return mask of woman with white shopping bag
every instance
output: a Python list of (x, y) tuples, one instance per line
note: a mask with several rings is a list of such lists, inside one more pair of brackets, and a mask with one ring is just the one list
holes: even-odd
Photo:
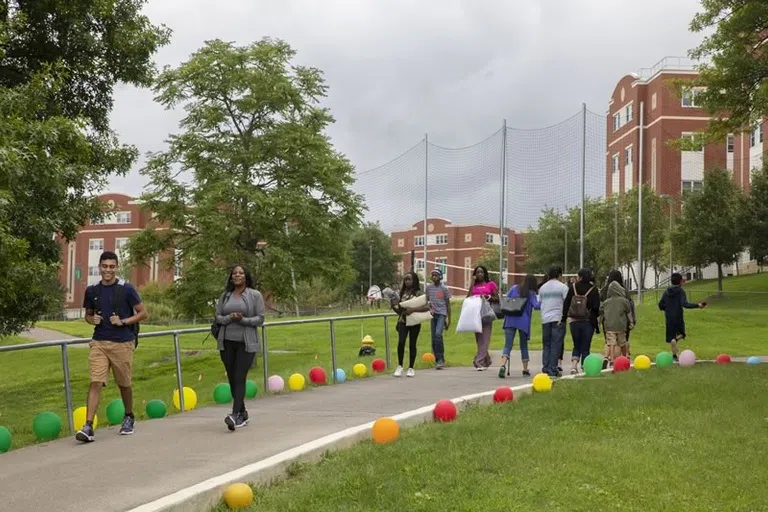
[(499, 296), (498, 287), (495, 282), (491, 281), (487, 270), (484, 266), (479, 266), (474, 269), (474, 281), (469, 290), (467, 296), (469, 301), (472, 297), (478, 297), (482, 299), (480, 312), (481, 322), (481, 328), (480, 332), (475, 331), (475, 336), (477, 347), (477, 351), (473, 361), (473, 364), (478, 371), (483, 371), (488, 369), (492, 365), (492, 360), (489, 352), (489, 348), (492, 332), (493, 321), (496, 316), (490, 303), (495, 302), (499, 302)]
[(398, 299), (392, 301), (392, 310), (399, 315), (396, 327), (399, 336), (397, 349), (398, 359), (398, 365), (394, 373), (394, 377), (401, 377), (403, 373), (403, 368), (406, 338), (409, 342), (409, 366), (405, 376), (410, 377), (415, 377), (414, 366), (417, 353), (417, 342), (422, 323), (431, 320), (431, 316), (426, 296), (420, 288), (418, 275), (413, 272), (409, 272), (405, 275)]

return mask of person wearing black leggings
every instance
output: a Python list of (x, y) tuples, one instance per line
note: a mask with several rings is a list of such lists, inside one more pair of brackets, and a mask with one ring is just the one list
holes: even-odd
[(401, 377), (403, 373), (403, 369), (406, 338), (409, 342), (409, 366), (405, 376), (410, 377), (415, 377), (414, 365), (417, 353), (417, 341), (421, 328), (421, 324), (410, 326), (406, 326), (406, 317), (412, 313), (429, 311), (429, 305), (417, 308), (403, 308), (399, 306), (399, 302), (404, 302), (413, 298), (423, 295), (420, 285), (418, 275), (413, 272), (408, 272), (405, 276), (400, 292), (399, 301), (393, 304), (393, 309), (398, 315), (397, 327), (398, 335), (398, 365), (394, 373), (394, 377)]
[(247, 374), (255, 359), (257, 353), (261, 350), (258, 329), (264, 322), (265, 306), (261, 293), (254, 289), (252, 276), (243, 266), (237, 265), (231, 270), (225, 291), (217, 303), (216, 312), (216, 323), (219, 327), (218, 337), (218, 349), (227, 374), (233, 399), (232, 413), (226, 416), (225, 423), (231, 432), (249, 423), (249, 416), (244, 404)]

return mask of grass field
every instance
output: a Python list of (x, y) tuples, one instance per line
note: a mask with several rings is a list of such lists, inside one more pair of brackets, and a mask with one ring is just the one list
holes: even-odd
[[(710, 307), (702, 311), (686, 311), (689, 339), (683, 346), (692, 348), (699, 357), (712, 358), (722, 351), (737, 355), (768, 355), (768, 293), (733, 293), (737, 290), (756, 292), (768, 290), (768, 274), (726, 279), (724, 299), (709, 299)], [(13, 431), (15, 448), (34, 442), (31, 425), (35, 414), (49, 409), (62, 417), (65, 428), (62, 435), (67, 435), (63, 381), (60, 349), (59, 348), (0, 353), (0, 423)], [(307, 373), (312, 366), (319, 365), (330, 371), (331, 361), (328, 323), (303, 325), (275, 326), (268, 329), (269, 371), (286, 377), (295, 372)], [(140, 419), (144, 417), (144, 403), (159, 397), (169, 404), (176, 382), (173, 343), (171, 336), (143, 339), (135, 355), (134, 369), (136, 412)], [(203, 343), (206, 334), (186, 334), (181, 336), (183, 377), (185, 385), (197, 390), (199, 406), (213, 403), (212, 391), (215, 385), (226, 380), (214, 340), (210, 338)], [(384, 319), (368, 319), (336, 322), (337, 364), (351, 374), (351, 366), (359, 360), (357, 356), (362, 335), (371, 335), (376, 342), (377, 356), (384, 357)], [(663, 318), (656, 306), (655, 293), (649, 292), (644, 304), (638, 307), (638, 325), (632, 336), (632, 353), (652, 355), (665, 348)], [(74, 406), (84, 405), (88, 384), (87, 347), (71, 347), (69, 353)], [(446, 335), (446, 352), (449, 365), (470, 365), (475, 348), (473, 335), (457, 334), (451, 329)], [(80, 337), (89, 337), (93, 328), (81, 320), (66, 322), (41, 322), (39, 326)], [(711, 281), (689, 286), (689, 300), (702, 300), (715, 286)], [(104, 406), (119, 395), (117, 388), (111, 383), (104, 391), (99, 417), (105, 419)], [(534, 317), (531, 350), (542, 347), (539, 314)], [(501, 322), (494, 325), (491, 349), (500, 350), (504, 344)], [(419, 343), (420, 352), (430, 351), (429, 327), (424, 325)], [(393, 319), (389, 319), (392, 363), (396, 364), (396, 335)], [(176, 329), (193, 326), (157, 326), (143, 325), (142, 332)], [(261, 386), (263, 380), (260, 360), (250, 377)], [(19, 338), (0, 339), (2, 345), (25, 342)], [(599, 335), (593, 344), (593, 350), (601, 351), (602, 339)], [(458, 319), (459, 305), (454, 306), (454, 323)], [(566, 348), (570, 347), (570, 335), (566, 341)], [(512, 357), (520, 357), (517, 348)]]
[(651, 370), (557, 383), (552, 393), (523, 396), (517, 403), (473, 407), (462, 411), (454, 424), (431, 423), (402, 431), (399, 440), (384, 446), (367, 441), (347, 450), (328, 455), (319, 463), (293, 466), (289, 478), (255, 490), (254, 511), (334, 511), (531, 510), (594, 511), (764, 510), (768, 497), (768, 465), (764, 464), (765, 414), (768, 398), (763, 389), (768, 370), (765, 366), (700, 364), (690, 369)]

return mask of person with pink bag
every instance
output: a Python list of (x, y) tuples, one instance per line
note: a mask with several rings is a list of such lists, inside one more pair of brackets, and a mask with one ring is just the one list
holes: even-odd
[[(475, 333), (475, 337), (477, 346), (477, 351), (473, 361), (474, 367), (479, 371), (487, 370), (492, 364), (492, 360), (489, 351), (494, 316), (490, 315), (483, 318), (482, 327), (482, 332)], [(482, 297), (488, 304), (499, 301), (499, 296), (498, 287), (495, 282), (490, 281), (488, 271), (484, 266), (478, 266), (473, 270), (474, 280), (467, 294), (467, 297), (478, 296)]]

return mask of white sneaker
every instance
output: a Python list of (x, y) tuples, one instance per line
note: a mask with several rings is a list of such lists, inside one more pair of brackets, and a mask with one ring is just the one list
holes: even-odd
[(413, 368), (409, 368), (407, 371), (406, 376), (409, 377), (415, 377), (415, 372)]
[(393, 375), (395, 377), (401, 377), (403, 373), (403, 368), (402, 366), (398, 366), (395, 371)]

